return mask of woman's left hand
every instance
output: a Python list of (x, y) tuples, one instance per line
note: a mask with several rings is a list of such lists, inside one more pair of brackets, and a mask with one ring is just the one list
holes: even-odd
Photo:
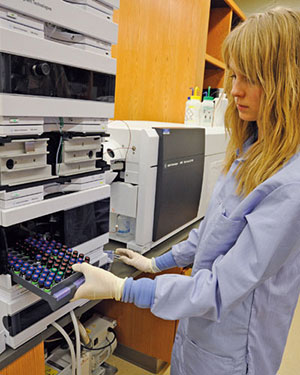
[(72, 265), (73, 270), (79, 272), (83, 273), (85, 279), (85, 283), (79, 287), (74, 296), (70, 302), (77, 301), (75, 300), (82, 299), (96, 300), (99, 299), (113, 299), (120, 300), (122, 296), (124, 285), (127, 278), (123, 279), (116, 276), (110, 272), (98, 267), (93, 266), (87, 263), (78, 264), (80, 263)]

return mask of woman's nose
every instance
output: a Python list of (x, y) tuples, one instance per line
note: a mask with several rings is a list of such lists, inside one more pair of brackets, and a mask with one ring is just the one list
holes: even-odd
[(236, 97), (240, 97), (245, 95), (245, 91), (241, 82), (237, 79), (235, 79), (232, 85), (232, 87), (231, 92), (232, 96)]

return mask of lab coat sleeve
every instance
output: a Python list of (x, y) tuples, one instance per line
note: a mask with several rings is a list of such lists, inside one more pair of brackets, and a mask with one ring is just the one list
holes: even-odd
[(188, 239), (177, 244), (173, 246), (171, 250), (172, 252), (173, 257), (178, 267), (185, 267), (193, 263), (194, 261), (195, 253), (201, 236), (202, 220), (199, 227), (195, 229), (192, 230), (189, 234)]
[(194, 316), (199, 316), (215, 321), (221, 321), (223, 315), (231, 311), (236, 305), (241, 303), (253, 290), (267, 279), (275, 275), (289, 257), (300, 251), (300, 184), (295, 183), (282, 186), (276, 189), (260, 202), (252, 212), (245, 216), (247, 223), (233, 246), (227, 253), (216, 258), (211, 269), (200, 269), (191, 277), (180, 275), (164, 275), (156, 277), (157, 281), (154, 300), (151, 310), (156, 316), (166, 319), (177, 319)]
[(175, 267), (177, 267), (177, 263), (176, 263), (173, 255), (171, 250), (166, 253), (160, 256), (155, 258), (155, 262), (156, 266), (160, 271), (168, 269)]
[(156, 281), (149, 278), (142, 278), (138, 280), (133, 280), (133, 278), (127, 278), (124, 287), (121, 299), (122, 302), (130, 303), (134, 303), (137, 307), (144, 308), (148, 308), (152, 306), (154, 300), (156, 285)]

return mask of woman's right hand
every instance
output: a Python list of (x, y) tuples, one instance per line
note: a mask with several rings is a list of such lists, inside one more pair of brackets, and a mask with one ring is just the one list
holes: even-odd
[(116, 254), (120, 255), (120, 260), (127, 264), (128, 265), (132, 266), (141, 271), (147, 273), (153, 273), (160, 272), (155, 263), (155, 258), (150, 259), (134, 251), (127, 249), (123, 248), (119, 248), (115, 250)]

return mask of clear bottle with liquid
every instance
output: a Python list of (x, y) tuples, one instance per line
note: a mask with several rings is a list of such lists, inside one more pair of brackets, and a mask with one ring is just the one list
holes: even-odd
[(199, 126), (200, 124), (200, 115), (201, 101), (201, 97), (198, 95), (199, 89), (197, 86), (194, 91), (192, 88), (192, 96), (188, 98), (185, 108), (185, 118), (184, 123), (187, 125), (192, 125)]
[(201, 104), (200, 115), (200, 122), (201, 126), (206, 127), (211, 127), (212, 125), (213, 118), (214, 112), (214, 99), (210, 94), (210, 87), (208, 87), (208, 91), (207, 95), (203, 97), (203, 100)]
[(124, 215), (118, 215), (117, 218), (117, 226), (118, 224), (117, 234), (118, 236), (125, 237), (129, 235), (130, 234), (131, 224), (131, 219), (128, 217)]

